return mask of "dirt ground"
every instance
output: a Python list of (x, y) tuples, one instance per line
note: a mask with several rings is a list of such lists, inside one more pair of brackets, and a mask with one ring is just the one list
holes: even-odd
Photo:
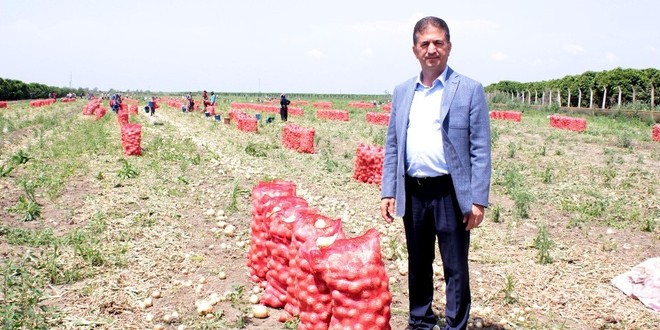
[[(12, 181), (20, 172), (0, 180), (0, 217), (5, 228), (52, 229), (58, 237), (88, 225), (98, 212), (107, 215), (102, 239), (114, 249), (122, 249), (125, 264), (113, 267), (101, 266), (94, 269), (94, 275), (67, 285), (48, 285), (45, 304), (62, 310), (61, 328), (141, 329), (148, 328), (183, 329), (235, 328), (258, 329), (281, 329), (287, 326), (278, 320), (281, 310), (269, 309), (270, 316), (264, 319), (252, 318), (250, 296), (261, 294), (250, 281), (246, 264), (250, 238), (251, 204), (249, 191), (263, 178), (289, 179), (298, 185), (298, 194), (327, 216), (343, 219), (348, 237), (360, 235), (370, 228), (377, 228), (382, 234), (382, 247), (386, 256), (405, 243), (400, 221), (388, 226), (380, 219), (378, 205), (380, 193), (378, 187), (357, 182), (346, 174), (330, 173), (321, 169), (327, 163), (322, 152), (310, 155), (277, 148), (268, 150), (268, 157), (253, 157), (244, 152), (248, 143), (271, 144), (279, 141), (270, 139), (283, 126), (278, 122), (262, 127), (260, 134), (245, 133), (196, 113), (184, 113), (163, 105), (154, 119), (141, 113), (133, 120), (143, 123), (143, 156), (129, 160), (138, 164), (140, 176), (131, 180), (118, 179), (116, 175), (121, 154), (90, 157), (92, 171), (75, 175), (68, 181), (55, 201), (40, 197), (43, 206), (41, 221), (16, 222), (16, 215), (7, 211), (22, 192)], [(651, 233), (632, 228), (618, 228), (596, 224), (567, 228), (572, 214), (557, 207), (556, 201), (543, 198), (543, 187), (539, 189), (528, 219), (521, 221), (510, 215), (514, 202), (494, 187), (490, 202), (501, 207), (506, 222), (487, 221), (473, 232), (470, 260), (473, 304), (469, 328), (507, 329), (548, 328), (588, 329), (649, 329), (660, 323), (660, 315), (643, 306), (640, 302), (624, 295), (610, 283), (611, 279), (647, 258), (660, 256), (658, 229)], [(586, 160), (607, 157), (588, 144), (567, 144), (548, 143), (548, 155), (561, 147), (564, 155), (533, 164), (541, 168), (580, 158), (585, 162), (564, 174), (589, 181), (593, 173)], [(406, 261), (385, 259), (393, 297), (391, 327), (403, 330), (407, 324), (407, 277), (400, 264)], [(190, 138), (202, 161), (184, 169), (175, 163), (155, 163), (148, 153), (165, 152), (166, 148), (155, 150), (154, 138), (179, 141)], [(546, 225), (556, 245), (551, 252), (555, 262), (545, 265), (538, 264), (533, 242), (541, 225)], [(343, 144), (340, 130), (321, 127), (317, 132), (323, 139), (318, 142), (340, 155), (354, 150), (354, 144)], [(540, 146), (544, 140), (536, 131), (500, 136), (500, 145), (522, 140), (526, 146)], [(31, 142), (31, 134), (23, 132), (5, 137), (3, 150), (6, 155)], [(0, 236), (0, 255), (9, 259), (22, 255), (31, 247), (10, 245)], [(442, 273), (437, 272), (435, 305), (441, 316), (444, 300)], [(646, 156), (646, 167), (655, 183), (660, 178), (658, 157)], [(198, 316), (196, 304), (218, 296), (210, 314)], [(652, 142), (638, 141), (635, 149), (650, 155), (660, 147)], [(513, 285), (509, 303), (505, 301), (507, 278)], [(225, 223), (237, 227), (232, 235), (224, 234)], [(363, 136), (350, 143), (369, 142), (370, 136)], [(494, 152), (494, 163), (507, 160)], [(238, 210), (227, 210), (234, 197)], [(102, 170), (106, 179), (95, 179), (94, 175)], [(338, 162), (351, 167), (352, 158)], [(512, 130), (510, 124), (496, 124)], [(657, 192), (651, 198), (658, 202)]]

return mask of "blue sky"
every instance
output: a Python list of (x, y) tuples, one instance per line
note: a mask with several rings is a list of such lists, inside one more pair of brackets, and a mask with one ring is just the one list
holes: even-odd
[(380, 94), (419, 72), (419, 65), (412, 53), (412, 28), (418, 19), (430, 15), (441, 17), (449, 23), (453, 47), (448, 64), (455, 70), (487, 85), (502, 80), (526, 82), (554, 79), (590, 70), (598, 71), (616, 68), (660, 68), (660, 1), (651, 0), (609, 1), (584, 0), (522, 1), (417, 1), (413, 2), (397, 1), (281, 1), (249, 0), (201, 1), (160, 1), (0, 0), (0, 77), (64, 87), (86, 87), (103, 89), (168, 91), (271, 92)]

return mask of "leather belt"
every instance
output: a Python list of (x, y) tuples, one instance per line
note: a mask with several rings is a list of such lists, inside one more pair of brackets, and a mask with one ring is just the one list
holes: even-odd
[(415, 184), (418, 186), (423, 186), (435, 184), (442, 184), (448, 182), (450, 182), (450, 175), (444, 175), (433, 177), (426, 177), (422, 178), (407, 176), (406, 174), (406, 179)]

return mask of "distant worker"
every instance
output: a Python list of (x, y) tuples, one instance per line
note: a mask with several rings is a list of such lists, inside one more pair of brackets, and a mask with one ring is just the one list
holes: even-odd
[(281, 98), (280, 102), (281, 108), (280, 113), (282, 122), (283, 121), (287, 121), (288, 117), (288, 106), (290, 103), (291, 102), (287, 99), (285, 94), (281, 94)]
[(121, 96), (120, 94), (116, 94), (114, 97), (114, 102), (112, 102), (112, 108), (113, 112), (118, 113), (119, 109), (121, 109), (122, 99), (121, 101)]
[(157, 106), (156, 104), (155, 97), (152, 96), (150, 101), (148, 102), (148, 106), (151, 117), (152, 116), (155, 114), (155, 110)]
[(186, 97), (188, 104), (188, 112), (192, 112), (194, 109), (194, 101), (192, 97), (191, 93), (188, 93)]
[(211, 95), (211, 106), (215, 106), (216, 102), (216, 96), (212, 90)]
[(204, 112), (206, 112), (206, 109), (207, 107), (210, 103), (208, 99), (208, 95), (206, 90), (204, 90), (203, 93), (202, 98), (203, 96), (203, 104)]

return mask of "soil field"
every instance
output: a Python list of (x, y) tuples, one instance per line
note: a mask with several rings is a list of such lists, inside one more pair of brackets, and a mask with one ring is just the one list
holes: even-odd
[[(352, 109), (346, 99), (331, 99), (335, 109), (349, 109), (349, 122), (316, 119), (314, 107), (305, 104), (303, 116), (289, 116), (289, 121), (315, 130), (315, 154), (300, 153), (281, 147), (283, 124), (276, 115), (262, 114), (257, 133), (240, 132), (234, 123), (224, 124), (198, 112), (186, 113), (162, 104), (153, 118), (140, 111), (129, 120), (142, 125), (142, 156), (124, 156), (116, 115), (110, 111), (98, 121), (82, 115), (83, 101), (33, 108), (24, 103), (12, 103), (10, 109), (0, 109), (0, 322), (3, 328), (147, 329), (295, 329), (295, 321), (278, 322), (281, 310), (271, 309), (264, 320), (253, 316), (251, 299), (262, 294), (250, 280), (246, 263), (250, 241), (251, 189), (261, 181), (279, 179), (294, 181), (298, 194), (324, 215), (342, 219), (347, 237), (355, 237), (374, 227), (381, 232), (381, 246), (393, 296), (391, 328), (404, 329), (407, 324), (407, 262), (403, 229), (400, 219), (389, 226), (379, 216), (380, 187), (352, 179), (358, 144), (383, 145), (386, 127), (365, 123), (365, 112), (381, 109)], [(492, 120), (492, 175), (491, 202), (484, 223), (472, 232), (470, 262), (472, 298), (471, 328), (510, 329), (654, 329), (660, 322), (660, 315), (619, 291), (610, 281), (648, 258), (660, 256), (660, 143), (651, 140), (651, 123), (637, 118), (587, 117), (587, 131), (579, 133), (550, 127), (547, 111), (523, 108), (522, 122)], [(435, 306), (441, 317), (444, 306), (444, 280), (437, 258)], [(198, 315), (196, 303), (216, 299), (210, 314)], [(215, 111), (225, 117), (229, 103), (223, 100)], [(272, 123), (265, 123), (268, 116), (276, 117)]]

